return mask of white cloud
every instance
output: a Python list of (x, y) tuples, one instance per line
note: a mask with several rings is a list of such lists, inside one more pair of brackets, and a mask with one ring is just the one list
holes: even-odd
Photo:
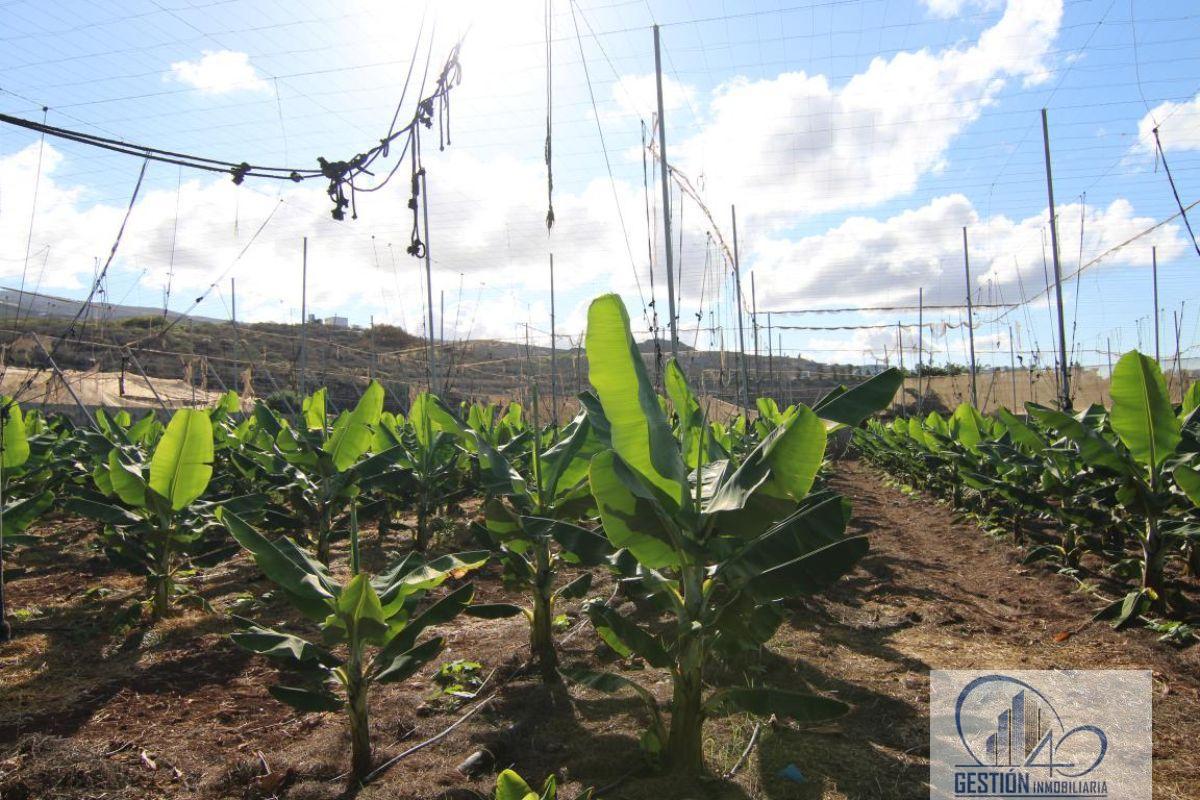
[[(640, 117), (649, 122), (657, 112), (657, 80), (654, 74), (624, 75), (614, 85), (612, 91), (613, 99), (619, 110), (619, 114), (612, 114), (614, 118), (619, 116)], [(696, 96), (695, 88), (664, 75), (663, 80), (664, 111), (677, 111), (693, 104)]]
[(222, 94), (236, 91), (269, 92), (269, 85), (255, 70), (246, 53), (228, 50), (214, 51), (205, 50), (199, 59), (192, 61), (179, 61), (171, 64), (168, 78), (208, 94)]
[(1167, 152), (1200, 149), (1200, 93), (1191, 100), (1181, 103), (1168, 101), (1160, 104), (1143, 116), (1138, 125), (1139, 140), (1134, 150), (1146, 153), (1155, 153), (1153, 130), (1157, 120), (1163, 149)]
[[(959, 194), (939, 197), (918, 208), (884, 219), (853, 217), (822, 234), (795, 239), (767, 237), (755, 244), (751, 261), (758, 278), (760, 308), (865, 306), (914, 303), (922, 287), (927, 305), (964, 303), (964, 283), (962, 227), (967, 225), (973, 285), (986, 302), (1010, 302), (1044, 289), (1043, 236), (1047, 218), (1045, 210), (1017, 221), (1001, 215), (983, 220), (967, 198)], [(1128, 200), (1118, 198), (1105, 207), (1087, 206), (1083, 209), (1083, 259), (1084, 263), (1155, 224), (1155, 219), (1137, 215)], [(1118, 252), (1092, 269), (1110, 266), (1150, 266), (1150, 245), (1156, 245), (1163, 263), (1181, 255), (1187, 247), (1177, 225), (1165, 225), (1132, 247)], [(1064, 277), (1079, 264), (1080, 204), (1058, 206), (1060, 242), (1065, 243), (1061, 252)]]
[(960, 15), (967, 8), (973, 6), (985, 9), (991, 9), (998, 5), (999, 0), (920, 0), (933, 17), (949, 19)]
[(945, 166), (951, 143), (993, 103), (1010, 77), (1036, 83), (1046, 78), (1045, 56), (1058, 32), (1062, 14), (1062, 2), (1047, 0), (1010, 0), (1002, 17), (974, 43), (934, 52), (924, 49), (873, 60), (866, 70), (838, 87), (825, 76), (792, 71), (764, 81), (738, 77), (718, 87), (709, 107), (710, 119), (703, 132), (682, 143), (676, 158), (691, 174), (705, 173), (709, 195), (735, 201), (741, 210), (780, 225), (790, 224), (797, 216), (872, 206), (915, 190), (921, 176)]

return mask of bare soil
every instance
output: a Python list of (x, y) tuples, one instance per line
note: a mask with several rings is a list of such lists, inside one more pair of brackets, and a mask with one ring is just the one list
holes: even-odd
[[(644, 770), (638, 746), (642, 714), (636, 700), (548, 686), (519, 670), (527, 652), (524, 620), (490, 622), (461, 618), (441, 631), (449, 643), (439, 662), (459, 658), (482, 662), (491, 677), (481, 696), (494, 698), (441, 740), (403, 759), (374, 783), (354, 793), (344, 787), (349, 748), (343, 719), (335, 714), (298, 716), (266, 694), (277, 670), (229, 643), (231, 605), (256, 598), (248, 616), (273, 625), (297, 622), (248, 560), (241, 556), (194, 579), (194, 585), (214, 611), (192, 607), (150, 628), (126, 616), (141, 579), (113, 569), (90, 545), (88, 525), (68, 521), (54, 525), (44, 550), (24, 553), (7, 586), (18, 638), (0, 647), (0, 799), (39, 798), (387, 798), (456, 800), (488, 796), (497, 769), (512, 765), (533, 783), (556, 771), (567, 800), (591, 786), (605, 787), (602, 797), (635, 800), (678, 798), (916, 798), (927, 796), (928, 670), (935, 668), (1145, 668), (1155, 672), (1155, 798), (1196, 798), (1200, 749), (1200, 647), (1177, 651), (1145, 631), (1120, 632), (1087, 623), (1096, 602), (1044, 567), (1022, 567), (1014, 550), (938, 504), (885, 485), (881, 474), (857, 460), (840, 461), (830, 482), (854, 502), (852, 528), (871, 536), (872, 551), (851, 575), (820, 600), (791, 605), (789, 619), (753, 669), (775, 685), (838, 696), (855, 707), (847, 719), (818, 728), (766, 721), (742, 769), (729, 781), (718, 777), (739, 761), (755, 722), (738, 716), (708, 722), (705, 744), (713, 777), (687, 785)], [(380, 762), (443, 731), (473, 707), (436, 696), (430, 669), (401, 685), (378, 687), (372, 697), (372, 726)], [(617, 659), (578, 619), (569, 607), (570, 629), (560, 637), (563, 662), (621, 671), (666, 700), (669, 689), (665, 674)], [(409, 542), (396, 532), (386, 541), (368, 537), (368, 565), (378, 568)], [(473, 576), (480, 600), (510, 599), (494, 566)], [(467, 778), (455, 767), (478, 750), (487, 750), (485, 774)], [(465, 549), (461, 521), (440, 546)], [(592, 593), (608, 598), (614, 585), (603, 576)], [(790, 764), (804, 779), (799, 783), (778, 776)]]

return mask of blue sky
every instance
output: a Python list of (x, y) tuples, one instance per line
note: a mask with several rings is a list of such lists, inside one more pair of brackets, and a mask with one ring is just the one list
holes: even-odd
[[(651, 297), (647, 245), (652, 240), (657, 306), (666, 326), (660, 186), (642, 187), (641, 123), (653, 124), (653, 23), (663, 26), (668, 160), (692, 180), (725, 240), (731, 241), (730, 206), (736, 204), (746, 303), (753, 273), (759, 311), (768, 311), (785, 351), (828, 361), (866, 362), (895, 357), (895, 324), (917, 321), (909, 311), (790, 315), (787, 310), (914, 305), (920, 288), (931, 305), (963, 303), (962, 225), (968, 227), (974, 290), (983, 304), (1038, 298), (1008, 313), (977, 311), (979, 360), (1007, 364), (1009, 331), (1023, 356), (1052, 360), (1042, 256), (1047, 214), (1039, 109), (1049, 110), (1064, 275), (1176, 213), (1175, 202), (1149, 132), (1155, 119), (1184, 204), (1197, 197), (1200, 160), (1200, 15), (1182, 3), (1111, 0), (893, 0), (794, 2), (555, 0), (550, 4), (555, 229), (547, 236), (544, 146), (546, 105), (545, 3), (351, 3), (204, 1), (48, 3), (10, 0), (0, 3), (0, 111), (52, 124), (230, 161), (308, 167), (319, 157), (344, 158), (373, 145), (387, 130), (416, 44), (419, 75), (429, 52), (434, 73), (463, 32), (462, 83), (452, 96), (451, 146), (438, 152), (435, 135), (426, 139), (435, 299), (445, 293), (447, 336), (505, 338), (547, 341), (549, 253), (556, 254), (559, 332), (579, 335), (588, 298), (619, 290), (644, 328)], [(310, 310), (422, 329), (421, 265), (404, 253), (410, 231), (406, 173), (379, 193), (359, 197), (359, 219), (333, 222), (322, 186), (253, 181), (236, 188), (228, 178), (152, 163), (105, 287), (111, 301), (161, 306), (169, 278), (173, 310), (205, 296), (195, 313), (227, 318), (230, 278), (237, 278), (239, 318), (298, 320), (301, 240), (309, 236)], [(108, 254), (141, 162), (0, 125), (0, 282), (73, 296), (87, 295), (96, 259)], [(1151, 347), (1150, 247), (1158, 245), (1164, 351), (1175, 349), (1173, 313), (1182, 311), (1182, 348), (1200, 343), (1200, 261), (1178, 219), (1112, 253), (1065, 285), (1068, 335), (1079, 361), (1104, 364), (1103, 348)], [(682, 339), (703, 347), (734, 344), (732, 284), (701, 207), (673, 195)], [(964, 361), (963, 310), (929, 312), (926, 340), (934, 360)], [(801, 326), (890, 326), (852, 330), (796, 330)], [(916, 328), (905, 327), (909, 362)]]

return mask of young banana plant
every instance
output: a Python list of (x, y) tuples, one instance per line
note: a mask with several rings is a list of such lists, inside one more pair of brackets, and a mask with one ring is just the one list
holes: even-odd
[(485, 435), (472, 431), (483, 490), (488, 497), (484, 507), (486, 529), (494, 541), (503, 567), (505, 583), (530, 595), (530, 608), (509, 604), (473, 605), (468, 614), (493, 617), (524, 615), (529, 619), (531, 659), (547, 682), (558, 680), (557, 655), (552, 635), (555, 606), (559, 600), (582, 598), (591, 586), (591, 572), (585, 572), (565, 585), (557, 586), (560, 569), (564, 563), (587, 567), (601, 565), (612, 550), (604, 537), (570, 522), (594, 506), (588, 486), (589, 460), (601, 447), (585, 414), (581, 414), (565, 428), (558, 442), (546, 450), (536, 424), (528, 477), (521, 475), (501, 452), (493, 446)]
[(93, 474), (102, 493), (118, 500), (119, 504), (110, 503), (108, 497), (82, 492), (68, 501), (67, 507), (83, 516), (97, 520), (104, 525), (106, 546), (111, 556), (146, 574), (153, 618), (158, 619), (168, 615), (176, 588), (176, 574), (181, 566), (178, 555), (203, 536), (203, 528), (194, 505), (207, 488), (212, 474), (213, 452), (213, 429), (208, 412), (195, 409), (182, 409), (175, 412), (155, 446), (147, 470), (139, 448), (131, 445), (115, 447), (108, 452), (105, 468)]
[(673, 772), (693, 774), (703, 769), (702, 728), (706, 717), (737, 711), (815, 721), (835, 718), (849, 710), (845, 703), (816, 695), (759, 686), (727, 686), (705, 696), (706, 665), (722, 650), (765, 643), (780, 623), (779, 601), (816, 592), (848, 572), (869, 547), (865, 536), (845, 536), (846, 516), (841, 498), (809, 496), (824, 455), (828, 425), (811, 409), (800, 405), (736, 465), (730, 461), (701, 463), (689, 471), (683, 449), (671, 430), (630, 331), (628, 314), (618, 295), (597, 297), (589, 309), (586, 343), (590, 377), (604, 418), (592, 423), (609, 433), (609, 446), (591, 458), (589, 480), (606, 535), (614, 547), (627, 549), (639, 563), (633, 580), (671, 619), (662, 632), (647, 627), (602, 601), (589, 604), (588, 613), (598, 633), (621, 654), (639, 654), (650, 666), (669, 670), (673, 687), (668, 728), (648, 691), (620, 674), (564, 669), (569, 678), (604, 692), (632, 687), (645, 700), (653, 722), (643, 739), (644, 747), (661, 753)]
[(10, 640), (12, 631), (7, 616), (4, 587), (4, 571), (5, 549), (31, 541), (24, 536), (24, 531), (53, 504), (54, 495), (48, 489), (16, 499), (11, 499), (11, 490), (30, 459), (31, 449), (24, 417), (18, 404), (10, 397), (0, 397), (0, 483), (0, 500), (3, 504), (0, 514), (0, 642)]
[(473, 597), (474, 587), (467, 583), (421, 609), (421, 600), (450, 577), (458, 578), (483, 565), (490, 555), (485, 551), (447, 555), (425, 562), (419, 554), (410, 553), (377, 577), (360, 571), (356, 515), (351, 514), (350, 579), (343, 584), (334, 579), (325, 568), (288, 537), (273, 543), (228, 509), (217, 512), (233, 537), (251, 553), (259, 567), (299, 612), (319, 627), (325, 644), (338, 647), (338, 652), (289, 633), (243, 621), (245, 628), (231, 637), (240, 647), (268, 657), (300, 676), (300, 686), (275, 685), (269, 693), (299, 712), (345, 711), (351, 735), (351, 785), (364, 779), (372, 767), (372, 748), (369, 727), (369, 695), (372, 685), (405, 681), (440, 653), (445, 643), (441, 637), (421, 637), (431, 627), (447, 623), (465, 609)]
[(267, 456), (277, 456), (273, 470), (270, 458), (262, 465), (264, 477), (275, 482), (275, 487), (303, 527), (319, 562), (328, 565), (333, 534), (339, 523), (345, 524), (347, 511), (358, 491), (357, 483), (385, 469), (401, 452), (395, 449), (363, 459), (373, 445), (384, 399), (384, 389), (377, 381), (371, 381), (353, 410), (340, 414), (330, 427), (327, 416), (325, 388), (319, 389), (303, 401), (304, 430), (298, 430), (263, 403), (254, 408), (259, 429), (266, 433), (270, 449)]
[(1157, 362), (1135, 350), (1123, 356), (1114, 368), (1111, 378), (1112, 409), (1107, 419), (1115, 438), (1083, 418), (1029, 404), (1029, 414), (1078, 448), (1081, 459), (1099, 478), (1115, 481), (1115, 501), (1144, 525), (1138, 535), (1142, 552), (1141, 586), (1105, 609), (1097, 617), (1115, 619), (1118, 626), (1127, 624), (1144, 610), (1162, 613), (1167, 605), (1163, 568), (1172, 543), (1161, 525), (1178, 496), (1172, 494), (1170, 479), (1175, 472), (1185, 476), (1192, 454), (1176, 453), (1182, 440), (1182, 426), (1169, 399), (1166, 383)]
[(402, 453), (397, 462), (398, 466), (407, 472), (414, 488), (417, 523), (415, 548), (423, 553), (428, 547), (433, 533), (431, 523), (438, 508), (443, 502), (456, 477), (460, 453), (459, 444), (466, 436), (466, 430), (445, 404), (433, 394), (421, 393), (415, 399), (408, 414), (408, 423), (398, 443)]

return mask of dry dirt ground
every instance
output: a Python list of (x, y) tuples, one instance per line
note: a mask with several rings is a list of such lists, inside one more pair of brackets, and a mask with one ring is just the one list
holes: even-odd
[[(567, 800), (596, 785), (612, 800), (881, 798), (905, 800), (927, 796), (928, 670), (935, 668), (1147, 668), (1155, 673), (1155, 798), (1200, 797), (1200, 647), (1177, 651), (1144, 632), (1117, 633), (1102, 625), (1085, 625), (1096, 601), (1073, 592), (1074, 583), (1040, 568), (1022, 567), (1013, 550), (939, 505), (885, 485), (880, 474), (854, 459), (839, 462), (831, 483), (854, 501), (853, 529), (871, 535), (872, 553), (824, 599), (792, 606), (789, 620), (754, 668), (771, 684), (835, 695), (855, 706), (847, 719), (817, 728), (767, 722), (742, 768), (731, 781), (715, 777), (688, 785), (644, 774), (639, 753), (640, 711), (634, 700), (542, 684), (517, 672), (526, 635), (522, 622), (459, 620), (443, 630), (450, 644), (439, 661), (465, 657), (496, 671), (482, 695), (493, 700), (438, 742), (400, 761), (375, 783), (350, 794), (339, 777), (349, 761), (343, 720), (333, 713), (299, 717), (267, 695), (276, 670), (230, 644), (226, 614), (236, 602), (255, 604), (243, 613), (270, 624), (292, 624), (296, 618), (269, 596), (270, 586), (242, 556), (194, 580), (215, 613), (192, 609), (152, 628), (121, 621), (139, 579), (112, 570), (88, 545), (88, 526), (66, 521), (45, 532), (54, 548), (26, 554), (8, 586), (19, 635), (0, 649), (0, 799), (53, 798), (439, 798), (457, 800), (488, 796), (494, 775), (466, 778), (455, 767), (475, 751), (486, 748), (497, 767), (512, 765), (533, 782), (557, 771)], [(402, 685), (379, 687), (372, 697), (372, 727), (380, 760), (440, 733), (474, 705), (455, 707), (435, 697), (430, 668)], [(563, 662), (622, 670), (665, 699), (669, 687), (662, 674), (619, 661), (573, 616), (561, 647)], [(754, 721), (735, 716), (707, 724), (706, 747), (711, 771), (718, 776), (734, 765), (750, 737)], [(389, 543), (370, 538), (368, 560), (376, 568), (407, 544), (395, 533)], [(473, 578), (482, 601), (506, 595), (494, 566)], [(613, 585), (604, 577), (592, 592), (608, 598)], [(790, 764), (803, 779), (798, 783), (778, 776)]]

